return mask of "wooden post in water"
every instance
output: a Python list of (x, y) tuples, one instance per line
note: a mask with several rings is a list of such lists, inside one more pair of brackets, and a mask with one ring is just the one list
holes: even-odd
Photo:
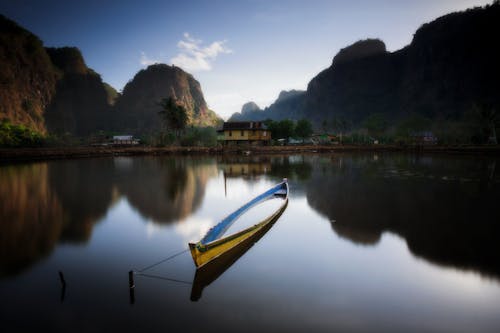
[(65, 281), (63, 273), (61, 271), (57, 272), (59, 273), (59, 276), (61, 284), (64, 286), (66, 285), (66, 281)]
[(227, 199), (227, 190), (226, 179), (226, 175), (225, 171), (223, 171), (224, 183), (225, 196)]
[(135, 290), (134, 275), (134, 271), (132, 270), (128, 272), (129, 276), (129, 288), (130, 300), (130, 304), (134, 304), (135, 302)]
[(65, 281), (63, 273), (60, 271), (58, 271), (61, 284), (61, 303), (64, 302), (65, 296), (66, 285), (66, 281)]
[(134, 271), (132, 270), (130, 271), (129, 272), (129, 288), (131, 289), (135, 288), (134, 277)]

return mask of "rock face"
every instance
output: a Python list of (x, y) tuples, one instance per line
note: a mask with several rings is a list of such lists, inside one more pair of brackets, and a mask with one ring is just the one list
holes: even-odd
[(369, 39), (365, 40), (359, 41), (345, 48), (341, 49), (337, 55), (333, 58), (332, 65), (337, 65), (348, 62), (357, 60), (368, 57), (377, 55), (381, 55), (387, 53), (385, 45), (382, 40), (376, 39)]
[(116, 124), (119, 129), (136, 133), (142, 133), (160, 129), (161, 119), (158, 113), (162, 110), (158, 103), (164, 98), (173, 97), (186, 108), (188, 115), (188, 124), (198, 126), (215, 126), (220, 119), (214, 112), (208, 109), (199, 83), (189, 74), (177, 67), (163, 64), (150, 65), (147, 69), (139, 71), (131, 81), (127, 83), (120, 98), (116, 102), (115, 108)]
[(278, 120), (284, 117), (294, 119), (307, 118), (319, 127), (323, 121), (344, 120), (356, 127), (373, 113), (383, 114), (392, 123), (411, 114), (417, 114), (433, 119), (455, 120), (459, 118), (475, 104), (486, 104), (495, 109), (500, 109), (500, 80), (500, 50), (495, 44), (497, 37), (495, 32), (500, 31), (500, 2), (488, 6), (450, 14), (422, 26), (415, 34), (412, 43), (401, 50), (391, 53), (387, 52), (383, 41), (370, 39), (358, 42), (341, 50), (334, 58), (331, 66), (320, 73), (310, 81), (306, 93), (295, 97), (286, 104), (280, 103), (279, 99), (261, 115), (262, 119), (270, 118)]
[(32, 33), (20, 27), (14, 22), (0, 15), (0, 121), (5, 119), (14, 124), (21, 124), (43, 134), (52, 133), (60, 135), (67, 134), (84, 137), (102, 131), (116, 131), (137, 134), (152, 133), (160, 128), (159, 103), (163, 98), (174, 97), (187, 108), (189, 125), (202, 126), (214, 126), (222, 121), (214, 112), (208, 109), (199, 83), (189, 74), (177, 67), (157, 64), (140, 71), (125, 87), (121, 96), (114, 88), (103, 82), (99, 74), (88, 68), (80, 51), (76, 47), (44, 48), (42, 42)]
[(57, 83), (56, 89), (56, 93), (46, 111), (46, 119), (49, 132), (61, 134), (68, 133), (79, 136), (85, 136), (96, 132), (109, 130), (112, 121), (111, 116), (111, 107), (108, 101), (108, 93), (100, 76), (92, 70), (87, 67), (82, 56), (80, 51), (76, 48), (65, 47), (63, 48), (47, 48), (47, 51), (53, 63), (60, 73), (60, 78)]
[(44, 117), (44, 111), (55, 92), (56, 80), (56, 73), (53, 68), (51, 61), (43, 46), (42, 42), (35, 35), (20, 27), (0, 14), (0, 120), (6, 119), (15, 124), (22, 124), (42, 133), (46, 132)]

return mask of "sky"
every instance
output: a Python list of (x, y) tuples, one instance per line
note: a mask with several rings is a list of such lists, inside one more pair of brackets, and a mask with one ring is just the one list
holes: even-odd
[(239, 112), (244, 103), (254, 100), (262, 109), (275, 101), (280, 91), (294, 89), (305, 90), (309, 81), (321, 71), (329, 67), (334, 56), (339, 50), (361, 39), (378, 38), (384, 41), (389, 51), (395, 51), (409, 44), (416, 30), (423, 24), (448, 13), (491, 3), (492, 0), (251, 0), (145, 0), (139, 1), (117, 0), (0, 0), (0, 13), (13, 20), (39, 37), (48, 47), (76, 46), (81, 50), (88, 66), (100, 74), (104, 80), (120, 92), (139, 70), (157, 62), (177, 65), (193, 75), (200, 83), (208, 106), (226, 120), (233, 112)]

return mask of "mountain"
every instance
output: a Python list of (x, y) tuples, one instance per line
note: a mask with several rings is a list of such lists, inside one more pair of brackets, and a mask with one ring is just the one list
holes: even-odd
[(199, 82), (180, 68), (161, 64), (153, 65), (137, 73), (120, 94), (112, 87), (101, 79), (100, 75), (86, 65), (83, 55), (77, 47), (46, 48), (38, 37), (0, 14), (0, 121), (6, 120), (15, 125), (23, 125), (41, 134), (70, 135), (84, 137), (100, 131), (128, 132), (138, 134), (154, 132), (160, 128), (159, 103), (161, 99), (172, 96), (184, 105), (188, 113), (189, 125), (202, 126), (214, 126), (222, 120), (207, 107)]
[(245, 120), (246, 121), (258, 121), (263, 120), (265, 115), (264, 110), (260, 109), (260, 108), (255, 102), (251, 101), (252, 102), (248, 102), (243, 105), (240, 113), (236, 112), (230, 117), (228, 121), (241, 121)]
[(99, 74), (87, 67), (81, 53), (77, 48), (71, 47), (65, 47), (61, 48), (46, 48), (52, 62), (58, 71), (60, 76), (56, 86), (56, 92), (46, 110), (45, 116), (48, 132), (61, 134), (68, 133), (79, 136), (85, 136), (103, 130), (107, 130), (111, 127), (112, 115), (108, 95), (108, 91)]
[[(359, 126), (371, 115), (380, 114), (390, 122), (394, 123), (415, 114), (435, 120), (455, 121), (461, 119), (475, 104), (484, 105), (491, 109), (500, 108), (500, 80), (500, 49), (496, 47), (497, 33), (500, 29), (500, 2), (481, 8), (475, 8), (462, 12), (448, 14), (420, 27), (415, 34), (411, 44), (396, 52), (387, 52), (383, 41), (372, 39), (359, 41), (341, 50), (334, 58), (330, 67), (321, 72), (309, 82), (306, 92), (285, 103), (279, 99), (261, 114), (262, 119), (270, 118), (277, 120), (285, 118), (295, 119), (306, 118), (310, 120), (318, 127), (325, 121), (329, 122), (342, 120), (354, 127)], [(243, 120), (240, 114), (239, 120)]]
[(289, 118), (293, 118), (299, 116), (302, 104), (301, 101), (304, 95), (304, 91), (296, 90), (291, 90), (289, 91), (281, 91), (276, 101), (268, 107), (263, 110), (258, 107), (254, 102), (249, 102), (243, 105), (241, 112), (236, 112), (230, 117), (228, 121), (262, 121), (270, 118), (275, 120), (279, 120)]
[(15, 124), (21, 124), (42, 133), (46, 132), (44, 113), (45, 109), (55, 93), (57, 74), (53, 67), (49, 56), (46, 52), (40, 39), (30, 32), (19, 26), (14, 22), (0, 15), (0, 120), (6, 119)]
[(142, 133), (160, 129), (161, 121), (158, 112), (162, 110), (158, 103), (164, 98), (173, 97), (185, 107), (188, 115), (188, 125), (203, 126), (215, 126), (221, 119), (207, 107), (199, 82), (194, 79), (192, 75), (187, 73), (178, 67), (164, 64), (155, 64), (138, 72), (131, 81), (127, 83), (115, 105), (116, 123), (119, 129), (136, 133)]

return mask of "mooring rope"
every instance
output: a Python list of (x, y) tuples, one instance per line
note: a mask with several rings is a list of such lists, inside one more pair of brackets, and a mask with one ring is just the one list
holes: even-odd
[(139, 273), (135, 273), (139, 276), (141, 276), (149, 278), (157, 279), (180, 283), (188, 285), (192, 285), (192, 282), (181, 280), (170, 278), (162, 276), (151, 275), (147, 274)]
[(190, 250), (188, 249), (186, 249), (182, 251), (174, 254), (158, 262), (148, 266), (140, 270), (132, 270), (136, 273), (141, 273), (154, 267), (172, 259)]

